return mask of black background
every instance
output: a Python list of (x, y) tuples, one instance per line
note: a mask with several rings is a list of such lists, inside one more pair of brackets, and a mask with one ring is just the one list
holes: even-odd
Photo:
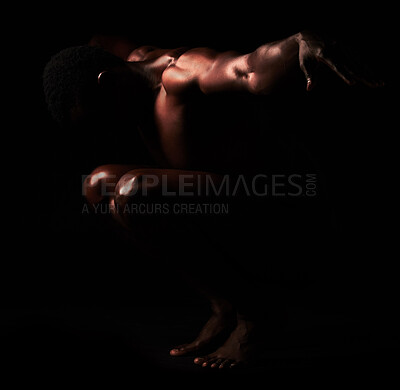
[[(390, 12), (384, 5), (292, 5), (279, 6), (239, 3), (225, 6), (211, 3), (176, 6), (143, 5), (117, 6), (106, 4), (85, 10), (71, 3), (24, 10), (24, 18), (16, 18), (7, 35), (12, 43), (8, 61), (5, 82), (10, 83), (10, 106), (6, 110), (11, 119), (5, 128), (9, 137), (3, 147), (13, 152), (8, 157), (5, 209), (12, 214), (9, 225), (11, 251), (4, 252), (5, 278), (3, 298), (8, 333), (3, 334), (9, 347), (6, 352), (18, 378), (30, 372), (44, 379), (53, 371), (70, 376), (78, 372), (97, 378), (117, 371), (119, 379), (130, 380), (137, 374), (154, 370), (163, 374), (200, 373), (181, 363), (168, 362), (168, 347), (175, 345), (187, 327), (198, 327), (202, 320), (193, 308), (204, 314), (204, 302), (169, 272), (168, 264), (157, 264), (158, 273), (150, 272), (155, 267), (132, 247), (125, 236), (102, 222), (101, 217), (82, 214), (83, 199), (80, 192), (81, 177), (99, 164), (110, 163), (108, 155), (93, 151), (85, 156), (70, 148), (67, 134), (62, 134), (47, 112), (42, 91), (41, 78), (44, 66), (51, 56), (66, 47), (86, 43), (96, 33), (124, 35), (142, 44), (158, 45), (162, 47), (205, 46), (221, 49), (252, 50), (264, 42), (282, 38), (306, 28), (320, 29), (350, 43), (386, 82), (384, 89), (371, 89), (361, 86), (348, 87), (329, 76), (310, 94), (299, 92), (300, 101), (294, 116), (293, 128), (308, 125), (304, 140), (314, 152), (327, 178), (334, 236), (329, 247), (319, 247), (316, 241), (309, 245), (332, 270), (331, 281), (318, 280), (319, 287), (313, 291), (314, 299), (321, 289), (330, 291), (328, 301), (318, 302), (318, 310), (335, 315), (344, 314), (357, 322), (354, 333), (367, 334), (363, 348), (352, 354), (342, 350), (340, 359), (328, 354), (327, 359), (283, 359), (269, 365), (269, 374), (274, 368), (335, 367), (339, 371), (350, 366), (360, 368), (372, 367), (390, 373), (395, 365), (394, 356), (398, 288), (395, 243), (396, 221), (393, 205), (395, 190), (395, 126), (390, 120), (394, 109), (392, 69), (393, 51), (391, 44), (392, 26)], [(155, 353), (148, 353), (146, 345), (156, 343)], [(156, 341), (145, 341), (154, 329)], [(100, 134), (99, 138), (109, 137), (112, 145), (115, 140), (110, 134)]]

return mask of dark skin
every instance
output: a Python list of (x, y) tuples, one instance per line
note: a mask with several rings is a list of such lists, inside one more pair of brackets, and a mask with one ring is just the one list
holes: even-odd
[[(207, 48), (181, 48), (170, 50), (144, 46), (133, 48), (126, 44), (118, 47), (119, 53), (126, 61), (125, 67), (106, 69), (98, 75), (99, 85), (110, 95), (125, 103), (117, 107), (117, 115), (122, 116), (131, 124), (133, 132), (137, 125), (145, 144), (159, 167), (168, 168), (169, 185), (179, 189), (179, 174), (196, 171), (219, 172), (223, 173), (240, 170), (249, 171), (265, 166), (263, 150), (255, 131), (250, 109), (240, 98), (244, 95), (273, 95), (275, 91), (287, 86), (292, 77), (304, 77), (304, 85), (308, 92), (313, 90), (318, 67), (325, 67), (338, 76), (338, 80), (350, 85), (360, 82), (370, 87), (377, 87), (382, 84), (370, 77), (363, 67), (356, 66), (353, 60), (345, 56), (335, 44), (326, 42), (312, 32), (301, 32), (280, 41), (264, 44), (251, 53), (220, 52)], [(259, 325), (256, 321), (237, 312), (235, 304), (204, 280), (195, 279), (199, 289), (210, 301), (213, 314), (193, 342), (174, 347), (170, 352), (171, 356), (180, 356), (196, 353), (211, 343), (229, 329), (229, 338), (212, 353), (195, 357), (194, 362), (204, 367), (219, 368), (231, 368), (249, 361), (254, 354), (255, 345), (249, 339)], [(99, 167), (95, 174), (105, 172), (110, 191), (116, 186), (116, 194), (121, 193), (121, 182), (117, 184), (124, 175), (140, 176), (144, 171), (132, 166), (109, 166)], [(157, 175), (165, 174), (164, 170), (151, 169), (145, 172)], [(134, 107), (141, 103), (143, 109), (129, 110), (130, 104)], [(125, 225), (130, 225), (122, 216), (115, 216)], [(226, 99), (228, 95), (237, 96), (237, 101)], [(138, 103), (137, 96), (149, 96)], [(88, 192), (93, 191), (94, 185), (87, 185)], [(156, 186), (151, 186), (150, 191), (157, 192)]]
[[(142, 137), (158, 164), (169, 168), (182, 169), (203, 169), (220, 172), (230, 171), (234, 167), (240, 170), (250, 169), (263, 163), (262, 151), (258, 150), (258, 140), (253, 133), (254, 124), (250, 122), (250, 117), (242, 100), (233, 101), (225, 98), (228, 94), (238, 97), (248, 94), (253, 95), (272, 95), (275, 91), (287, 86), (287, 82), (295, 75), (305, 77), (305, 84), (308, 91), (314, 88), (318, 67), (327, 67), (348, 85), (360, 82), (372, 87), (379, 86), (380, 82), (372, 79), (362, 67), (355, 65), (353, 60), (345, 57), (336, 44), (328, 44), (312, 33), (303, 32), (280, 41), (263, 45), (251, 53), (243, 54), (235, 52), (220, 52), (207, 48), (196, 48), (160, 49), (149, 46), (143, 46), (133, 49), (129, 54), (126, 47), (121, 54), (128, 60), (125, 69), (108, 69), (100, 74), (99, 83), (113, 96), (117, 87), (125, 103), (134, 88), (136, 95), (141, 96), (140, 89), (150, 87), (153, 91), (152, 101), (140, 104), (155, 105), (152, 121), (153, 129), (142, 129)], [(143, 120), (139, 115), (146, 110), (129, 111), (126, 104), (117, 114), (124, 117), (134, 125)], [(138, 79), (147, 79), (148, 85), (138, 87)], [(213, 115), (212, 120), (207, 120), (207, 110)], [(231, 140), (228, 148), (226, 144), (227, 137)], [(224, 144), (224, 150), (221, 154), (220, 144)], [(220, 117), (215, 114), (215, 110), (221, 112)], [(224, 94), (219, 100), (215, 96)]]

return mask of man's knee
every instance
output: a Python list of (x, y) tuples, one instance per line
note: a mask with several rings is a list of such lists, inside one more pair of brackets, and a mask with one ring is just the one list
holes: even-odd
[(149, 197), (145, 196), (143, 198), (143, 193), (146, 193), (147, 181), (143, 179), (143, 170), (139, 168), (125, 172), (122, 176), (120, 176), (114, 188), (114, 195), (113, 200), (115, 207), (115, 209), (124, 222), (129, 225), (133, 222), (137, 224), (139, 219), (140, 220), (147, 215), (147, 208), (143, 209), (144, 205), (149, 202), (154, 202), (154, 197), (150, 196)]
[(83, 183), (83, 193), (89, 204), (94, 205), (104, 202), (108, 202), (114, 197), (116, 186), (121, 177), (128, 171), (133, 169), (136, 166), (128, 165), (121, 165), (109, 164), (97, 167), (91, 174), (86, 177)]

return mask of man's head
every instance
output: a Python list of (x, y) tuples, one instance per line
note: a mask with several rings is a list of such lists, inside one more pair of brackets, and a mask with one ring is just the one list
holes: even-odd
[(74, 130), (60, 134), (63, 138), (63, 148), (74, 150), (74, 160), (83, 159), (103, 163), (105, 159), (125, 163), (148, 161), (150, 157), (143, 142), (141, 132), (136, 130), (138, 125), (142, 124), (144, 120), (151, 116), (152, 105), (149, 99), (153, 99), (153, 91), (149, 82), (138, 65), (128, 63), (98, 47), (84, 46), (78, 46), (65, 49), (53, 56), (44, 69), (43, 78), (43, 85), (45, 97), (49, 110), (55, 120), (65, 129)]
[(100, 122), (105, 115), (121, 115), (121, 108), (126, 109), (128, 104), (135, 111), (134, 104), (140, 102), (145, 86), (144, 78), (124, 61), (120, 58), (98, 47), (86, 46), (78, 46), (65, 49), (52, 57), (44, 69), (43, 78), (43, 84), (46, 101), (50, 112), (56, 121), (65, 126), (82, 121), (95, 121)]

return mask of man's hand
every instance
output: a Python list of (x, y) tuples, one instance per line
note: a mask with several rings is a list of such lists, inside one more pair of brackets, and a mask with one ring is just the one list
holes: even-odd
[(299, 45), (299, 64), (301, 69), (305, 75), (307, 82), (307, 91), (310, 91), (315, 85), (315, 78), (317, 69), (320, 64), (327, 66), (349, 85), (355, 84), (356, 82), (360, 82), (370, 87), (379, 87), (385, 84), (376, 78), (368, 67), (360, 61), (347, 49), (334, 42), (329, 42), (324, 40), (315, 33), (305, 31), (297, 34), (297, 41)]

